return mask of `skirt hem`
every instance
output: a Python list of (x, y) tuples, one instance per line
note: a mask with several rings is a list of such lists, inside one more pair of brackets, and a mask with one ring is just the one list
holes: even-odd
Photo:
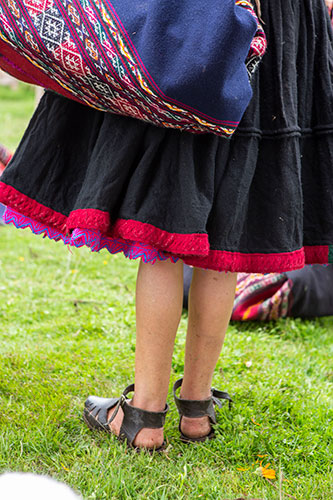
[(276, 272), (283, 272), (302, 268), (306, 264), (327, 264), (333, 256), (332, 247), (326, 245), (305, 247), (292, 252), (265, 254), (249, 254), (219, 250), (210, 250), (206, 257), (186, 256), (158, 249), (146, 242), (131, 240), (120, 237), (112, 237), (104, 235), (99, 231), (76, 227), (69, 235), (43, 223), (39, 222), (8, 207), (3, 218), (6, 224), (12, 224), (17, 228), (29, 228), (35, 234), (42, 235), (56, 241), (62, 241), (67, 245), (77, 247), (87, 246), (92, 251), (97, 252), (105, 248), (112, 254), (122, 253), (129, 259), (141, 258), (144, 262), (153, 264), (157, 261), (164, 261), (168, 259), (175, 262), (181, 259), (187, 264), (196, 267), (218, 271), (267, 273)]

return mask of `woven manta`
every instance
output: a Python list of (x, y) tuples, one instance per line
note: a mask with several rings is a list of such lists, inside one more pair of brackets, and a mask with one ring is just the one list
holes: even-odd
[(209, 132), (229, 138), (235, 130), (252, 96), (251, 86), (249, 80), (266, 49), (266, 38), (251, 3), (247, 1), (223, 0), (206, 0), (205, 2), (190, 0), (0, 0), (0, 68), (21, 80), (41, 86), (100, 110), (134, 117), (157, 125), (198, 133)]

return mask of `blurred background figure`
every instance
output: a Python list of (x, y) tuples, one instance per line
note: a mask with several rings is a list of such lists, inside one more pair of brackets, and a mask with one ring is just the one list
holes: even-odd
[[(238, 273), (236, 292), (232, 316), (232, 320), (244, 321), (251, 320), (267, 321), (285, 317), (315, 317), (333, 315), (333, 265), (311, 265), (299, 270), (284, 273), (258, 274)], [(184, 308), (188, 308), (188, 297), (192, 276), (192, 268), (184, 265)]]

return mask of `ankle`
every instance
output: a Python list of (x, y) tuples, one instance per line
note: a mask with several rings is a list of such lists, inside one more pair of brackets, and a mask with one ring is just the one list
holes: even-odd
[(132, 406), (146, 411), (155, 412), (161, 412), (165, 410), (166, 405), (165, 401), (164, 403), (158, 400), (152, 399), (146, 395), (138, 395), (134, 393), (134, 395), (132, 399), (126, 402)]
[(185, 373), (180, 389), (180, 398), (182, 399), (199, 401), (209, 399), (211, 396), (211, 380), (208, 380), (207, 383), (203, 383), (202, 380), (194, 380), (192, 376), (192, 378), (188, 378)]
[(183, 389), (180, 393), (180, 398), (185, 400), (194, 401), (201, 401), (209, 399), (211, 396), (211, 392), (209, 391), (208, 393), (206, 392), (201, 391), (201, 392), (193, 390), (191, 391), (183, 391)]
[(182, 399), (198, 401), (209, 399), (211, 396), (211, 392), (210, 385), (207, 389), (207, 387), (201, 387), (192, 385), (188, 385), (182, 384), (180, 391), (180, 398)]

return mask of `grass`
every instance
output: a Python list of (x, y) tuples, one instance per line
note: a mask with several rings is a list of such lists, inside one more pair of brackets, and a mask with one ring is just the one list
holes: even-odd
[[(167, 454), (153, 457), (128, 451), (112, 437), (91, 432), (84, 426), (81, 416), (83, 401), (88, 394), (117, 395), (133, 378), (135, 338), (134, 292), (137, 263), (108, 253), (92, 254), (86, 249), (76, 249), (71, 252), (64, 246), (9, 227), (0, 227), (0, 438), (0, 470), (20, 470), (49, 474), (71, 485), (86, 499), (209, 499), (234, 500), (239, 497), (273, 500), (293, 498), (300, 500), (326, 500), (333, 497), (332, 478), (332, 340), (333, 318), (305, 321), (289, 319), (267, 324), (231, 324), (214, 379), (214, 386), (230, 392), (235, 402), (230, 411), (226, 405), (220, 412), (216, 440), (202, 445), (186, 446), (178, 441), (178, 417), (170, 394), (171, 410), (167, 417), (166, 430), (169, 446)], [(184, 313), (176, 342), (171, 383), (183, 374), (186, 313)], [(261, 459), (276, 470), (278, 478), (270, 483), (255, 473)], [(12, 128), (13, 146), (17, 142), (22, 121), (14, 119), (8, 122)], [(1, 111), (8, 104), (1, 101)]]
[(0, 143), (2, 143), (10, 149), (13, 150), (17, 145), (21, 135), (27, 125), (31, 115), (35, 107), (35, 97), (33, 88), (31, 86), (20, 84), (17, 90), (12, 90), (7, 87), (0, 86)]

